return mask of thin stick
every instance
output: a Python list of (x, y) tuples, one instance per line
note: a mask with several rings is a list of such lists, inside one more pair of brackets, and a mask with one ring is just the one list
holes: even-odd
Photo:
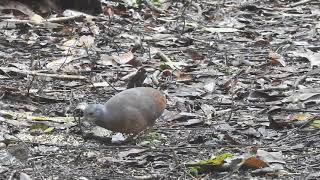
[(88, 79), (84, 76), (76, 75), (57, 74), (40, 73), (35, 71), (21, 70), (16, 68), (10, 67), (0, 67), (0, 70), (7, 72), (9, 71), (13, 72), (27, 76), (27, 75), (36, 76), (47, 77), (56, 79), (65, 80), (84, 80)]
[(295, 7), (306, 4), (315, 0), (304, 0), (294, 3), (290, 4), (289, 7)]

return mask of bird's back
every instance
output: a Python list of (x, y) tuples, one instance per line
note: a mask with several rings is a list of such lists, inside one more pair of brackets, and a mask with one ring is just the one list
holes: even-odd
[(108, 112), (109, 120), (113, 121), (108, 123), (114, 127), (108, 127), (109, 129), (120, 132), (129, 133), (133, 133), (140, 132), (148, 126), (152, 126), (157, 118), (160, 116), (166, 105), (166, 101), (165, 98), (161, 92), (155, 89), (143, 87), (134, 88), (123, 91), (112, 97), (105, 105)]

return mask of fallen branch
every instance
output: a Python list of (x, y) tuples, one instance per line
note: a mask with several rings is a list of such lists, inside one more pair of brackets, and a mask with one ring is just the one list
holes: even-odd
[(10, 67), (0, 67), (0, 71), (1, 70), (7, 73), (8, 72), (13, 72), (27, 76), (28, 75), (44, 77), (48, 77), (56, 79), (65, 80), (84, 80), (88, 79), (84, 76), (73, 75), (59, 74), (51, 74), (35, 72), (36, 71), (21, 70), (16, 68)]
[(299, 84), (305, 80), (308, 76), (316, 74), (320, 74), (320, 68), (316, 69), (313, 69), (308, 72), (305, 74), (301, 76), (299, 76), (299, 78), (295, 81), (294, 86), (296, 88), (297, 88)]
[[(27, 23), (36, 25), (49, 23), (53, 23), (66, 22), (76, 20), (82, 20), (88, 17), (82, 14), (81, 15), (77, 15), (66, 17), (51, 18), (46, 20), (39, 21), (29, 20), (12, 19), (7, 19), (3, 21), (5, 22), (9, 22), (17, 24), (27, 24)], [(91, 16), (89, 17), (93, 17), (95, 16)]]
[(290, 4), (289, 7), (295, 7), (306, 4), (315, 0), (304, 0), (294, 3)]
[[(45, 22), (53, 22), (51, 23), (55, 22), (53, 23), (62, 22), (67, 22), (73, 20), (82, 20), (86, 18), (86, 16), (82, 14), (78, 15), (76, 15), (67, 17), (63, 17), (51, 18), (44, 21)], [(92, 17), (94, 16), (89, 16)]]

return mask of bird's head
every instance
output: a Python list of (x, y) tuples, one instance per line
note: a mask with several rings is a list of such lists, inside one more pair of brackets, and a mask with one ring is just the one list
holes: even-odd
[(98, 121), (102, 119), (104, 119), (104, 117), (106, 114), (106, 109), (104, 105), (100, 104), (90, 104), (92, 105), (88, 105), (84, 110), (84, 118), (89, 121)]

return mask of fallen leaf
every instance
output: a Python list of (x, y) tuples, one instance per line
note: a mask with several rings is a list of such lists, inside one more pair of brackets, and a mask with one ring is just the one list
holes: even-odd
[(48, 69), (55, 70), (59, 69), (62, 65), (65, 65), (73, 61), (74, 59), (74, 57), (72, 56), (67, 56), (56, 60), (54, 60), (48, 63), (46, 66)]
[(233, 155), (229, 153), (225, 153), (220, 155), (219, 155), (206, 160), (202, 160), (198, 162), (194, 163), (187, 163), (186, 165), (188, 168), (188, 172), (191, 172), (196, 174), (200, 174), (208, 172), (212, 172), (211, 171), (216, 169), (225, 163), (225, 159), (233, 157)]
[(269, 57), (270, 63), (271, 65), (275, 65), (280, 64), (284, 67), (286, 66), (286, 63), (283, 56), (275, 52), (269, 52)]
[(31, 19), (34, 23), (38, 24), (41, 24), (44, 20), (44, 18), (37, 14), (34, 14), (34, 15), (30, 17), (30, 21)]
[(89, 48), (94, 44), (94, 42), (95, 38), (93, 36), (87, 35), (89, 36), (84, 35), (80, 37), (78, 42), (77, 45), (83, 47), (83, 46)]
[(293, 52), (291, 53), (295, 56), (298, 56), (303, 57), (309, 60), (310, 62), (311, 67), (316, 66), (320, 66), (320, 52), (317, 52), (315, 53), (309, 50), (305, 51), (307, 52)]
[(203, 123), (203, 120), (199, 119), (190, 119), (185, 122), (177, 123), (174, 125), (182, 125), (188, 127), (201, 124)]
[(193, 77), (189, 74), (184, 72), (178, 71), (177, 70), (174, 74), (176, 75), (178, 83), (179, 82), (188, 82), (193, 81)]
[(230, 33), (239, 31), (238, 29), (232, 28), (227, 28), (229, 27), (223, 28), (214, 28), (206, 27), (202, 29), (204, 31), (214, 33)]
[(142, 153), (146, 151), (146, 149), (141, 149), (133, 148), (131, 149), (130, 149), (126, 151), (122, 151), (117, 155), (121, 158), (122, 158), (132, 155), (136, 155)]
[(285, 161), (282, 159), (284, 158), (282, 154), (283, 153), (279, 151), (277, 152), (269, 152), (264, 150), (258, 149), (257, 152), (257, 157), (265, 162), (269, 164), (272, 163), (278, 163), (285, 164)]
[(126, 64), (130, 62), (130, 61), (134, 59), (134, 54), (130, 51), (128, 52), (123, 54), (119, 56), (113, 56), (114, 59), (117, 63), (122, 64)]
[(99, 61), (97, 61), (97, 63), (103, 65), (107, 66), (112, 65), (116, 65), (117, 63), (114, 59), (114, 58), (115, 57), (104, 54), (102, 54)]
[(244, 161), (243, 165), (247, 166), (247, 167), (259, 169), (259, 168), (268, 167), (268, 164), (260, 159), (259, 159), (256, 157), (250, 157)]

